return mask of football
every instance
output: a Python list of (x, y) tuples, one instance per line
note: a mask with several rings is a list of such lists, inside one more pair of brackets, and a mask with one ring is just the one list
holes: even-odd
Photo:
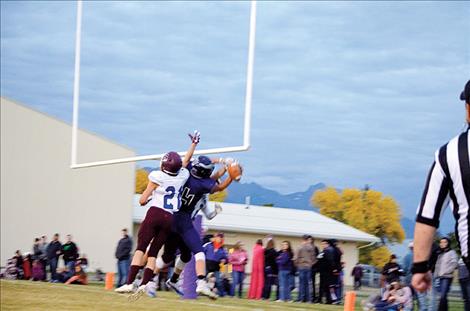
[(234, 162), (236, 163), (231, 163), (228, 167), (228, 172), (231, 178), (236, 181), (240, 181), (242, 174), (242, 168), (239, 163)]

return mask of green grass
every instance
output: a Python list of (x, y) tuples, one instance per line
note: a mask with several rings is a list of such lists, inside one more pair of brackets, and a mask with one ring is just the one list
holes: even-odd
[[(214, 301), (204, 298), (200, 298), (196, 300), (182, 300), (176, 294), (169, 292), (157, 292), (158, 298), (150, 298), (144, 295), (141, 299), (135, 302), (128, 302), (126, 295), (120, 295), (104, 289), (102, 284), (95, 284), (86, 286), (57, 284), (38, 282), (0, 280), (1, 310), (32, 310), (37, 311), (48, 310), (111, 310), (115, 311), (124, 310), (162, 310), (166, 311), (177, 310), (199, 311), (214, 310), (220, 311), (227, 310), (275, 310), (279, 311), (286, 310), (299, 311), (303, 310), (336, 311), (343, 310), (343, 306), (320, 305), (292, 303), (278, 303), (270, 301), (260, 301), (232, 298), (222, 298)], [(463, 301), (459, 298), (450, 298), (450, 311), (463, 311)], [(360, 302), (376, 289), (367, 289), (359, 292), (356, 305), (356, 310), (361, 310)]]
[(182, 300), (176, 294), (169, 292), (157, 292), (158, 298), (150, 298), (146, 296), (135, 302), (127, 302), (127, 295), (120, 295), (100, 287), (91, 285), (87, 286), (56, 284), (26, 281), (13, 281), (1, 280), (1, 310), (35, 310), (91, 310), (95, 311), (102, 310), (111, 310), (115, 311), (124, 310), (162, 310), (166, 311), (177, 310), (199, 311), (212, 310), (220, 311), (225, 310), (295, 310), (299, 311), (303, 310), (336, 311), (343, 310), (342, 306), (311, 305), (292, 303), (281, 303), (232, 298), (224, 298), (214, 301), (204, 298), (200, 298), (196, 300)]

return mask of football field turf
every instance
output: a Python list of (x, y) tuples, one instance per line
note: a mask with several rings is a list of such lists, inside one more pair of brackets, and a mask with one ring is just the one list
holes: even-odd
[(196, 300), (182, 300), (175, 294), (171, 292), (157, 292), (157, 298), (150, 298), (144, 295), (138, 301), (128, 302), (126, 295), (117, 294), (111, 291), (106, 291), (103, 287), (91, 285), (87, 286), (56, 284), (26, 281), (13, 281), (1, 280), (1, 310), (25, 310), (29, 311), (46, 310), (110, 310), (114, 311), (125, 310), (162, 310), (166, 311), (179, 310), (197, 311), (208, 310), (228, 311), (233, 310), (293, 310), (327, 310), (336, 311), (343, 310), (343, 306), (333, 306), (291, 303), (281, 303), (232, 298), (224, 298), (214, 301), (202, 297)]
[[(113, 292), (104, 290), (102, 285), (90, 285), (86, 286), (57, 284), (38, 282), (0, 280), (0, 287), (1, 302), (0, 307), (1, 311), (12, 310), (40, 311), (45, 310), (110, 310), (114, 311), (125, 310), (162, 310), (166, 311), (179, 310), (197, 311), (208, 310), (228, 311), (233, 310), (275, 310), (279, 311), (284, 310), (299, 311), (303, 310), (336, 311), (343, 310), (343, 306), (322, 305), (316, 304), (280, 303), (269, 301), (260, 301), (232, 298), (224, 298), (214, 301), (204, 298), (200, 298), (196, 300), (182, 300), (175, 294), (171, 292), (157, 292), (157, 298), (150, 298), (145, 295), (136, 302), (128, 302), (127, 295), (120, 295)], [(460, 298), (451, 298), (449, 311), (463, 311), (463, 304)], [(356, 303), (356, 310), (362, 310), (359, 303), (368, 293), (360, 293)]]

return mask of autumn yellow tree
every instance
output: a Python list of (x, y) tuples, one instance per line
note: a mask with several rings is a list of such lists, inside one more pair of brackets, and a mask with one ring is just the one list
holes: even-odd
[(226, 188), (225, 190), (211, 194), (209, 196), (209, 200), (212, 201), (220, 202), (224, 202), (227, 196), (228, 196), (228, 192)]
[(369, 263), (377, 267), (382, 268), (390, 259), (391, 253), (387, 247), (385, 245), (375, 248), (370, 251), (370, 259)]
[(405, 234), (400, 222), (400, 210), (399, 206), (393, 198), (389, 196), (384, 196), (381, 192), (368, 189), (363, 190), (350, 188), (344, 190), (340, 193), (332, 187), (325, 188), (327, 189), (316, 191), (312, 196), (311, 201), (313, 205), (318, 207), (321, 214), (345, 223), (351, 226), (380, 238), (382, 242), (380, 247), (360, 249), (361, 259), (374, 264), (382, 263), (384, 255), (386, 258), (390, 253), (384, 245), (387, 243), (400, 243), (405, 239)]
[(136, 172), (135, 191), (135, 193), (137, 193), (141, 194), (146, 188), (148, 181), (148, 173), (146, 170), (142, 169), (138, 169)]

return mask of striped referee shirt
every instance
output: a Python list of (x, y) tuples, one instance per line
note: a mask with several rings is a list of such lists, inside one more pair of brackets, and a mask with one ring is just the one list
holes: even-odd
[(437, 228), (441, 217), (447, 205), (451, 205), (454, 217), (456, 219), (455, 232), (463, 256), (469, 257), (470, 241), (469, 237), (470, 227), (470, 215), (469, 211), (470, 197), (470, 154), (469, 149), (470, 143), (469, 129), (451, 140), (435, 152), (435, 159), (429, 173), (421, 202), (418, 208), (416, 221), (420, 223), (426, 224)]

